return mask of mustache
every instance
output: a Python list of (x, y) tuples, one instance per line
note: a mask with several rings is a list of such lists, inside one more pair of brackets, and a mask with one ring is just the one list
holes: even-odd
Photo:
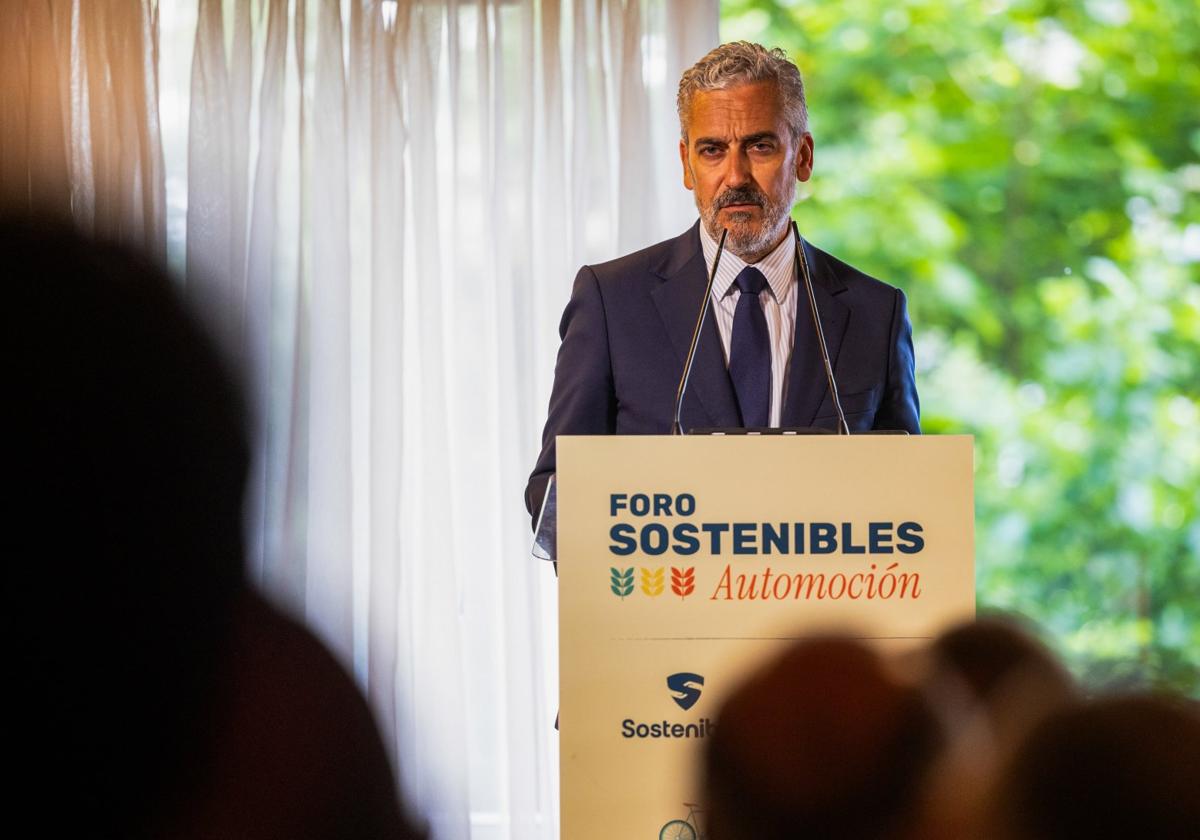
[(713, 203), (713, 211), (719, 210), (731, 205), (746, 204), (765, 206), (767, 202), (766, 196), (755, 188), (747, 186), (740, 188), (729, 188), (715, 199)]

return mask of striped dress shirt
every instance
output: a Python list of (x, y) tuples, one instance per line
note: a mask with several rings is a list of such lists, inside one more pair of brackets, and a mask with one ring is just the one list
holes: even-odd
[[(766, 277), (767, 285), (758, 296), (765, 315), (771, 347), (771, 385), (769, 411), (769, 426), (779, 428), (786, 391), (787, 379), (794, 340), (797, 299), (794, 244), (790, 231), (777, 247), (754, 266)], [(735, 282), (736, 277), (748, 264), (727, 249), (722, 253), (712, 290), (712, 310), (720, 335), (725, 359), (728, 366), (735, 310), (741, 293)], [(701, 223), (699, 229), (706, 265), (711, 268), (718, 246)]]

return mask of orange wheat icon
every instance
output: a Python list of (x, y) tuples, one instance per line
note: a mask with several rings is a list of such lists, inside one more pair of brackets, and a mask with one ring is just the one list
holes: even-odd
[(695, 584), (694, 567), (683, 569), (671, 567), (671, 591), (682, 598), (685, 598), (694, 592)]

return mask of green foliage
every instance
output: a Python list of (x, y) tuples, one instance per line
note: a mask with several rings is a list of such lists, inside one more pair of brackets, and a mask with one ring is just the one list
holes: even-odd
[(1200, 221), (1200, 11), (1193, 0), (983, 0), (847, 0), (839, 3), (724, 0), (722, 40), (745, 38), (788, 50), (805, 75), (818, 166), (794, 214), (808, 239), (908, 292), (917, 340), (918, 372), (926, 431), (976, 435), (977, 578), (980, 607), (1020, 612), (1036, 620), (1072, 665), (1092, 683), (1153, 682), (1200, 695)]

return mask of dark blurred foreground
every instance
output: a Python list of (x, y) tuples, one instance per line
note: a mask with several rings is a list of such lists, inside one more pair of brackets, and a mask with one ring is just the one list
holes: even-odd
[(1006, 618), (992, 617), (956, 627), (918, 651), (888, 658), (852, 638), (832, 636), (800, 642), (745, 682), (723, 706), (704, 761), (708, 840), (807, 838), (905, 840), (1065, 840), (1069, 838), (1200, 838), (1200, 709), (1195, 702), (1170, 694), (1132, 693), (1086, 697), (1062, 664), (1031, 635)]
[(249, 458), (241, 396), (213, 346), (158, 269), (119, 249), (84, 241), (52, 223), (0, 223), (4, 399), (10, 429), (5, 460), (11, 505), (4, 540), (8, 571), (9, 692), (15, 700), (9, 754), (15, 810), (57, 834), (106, 837), (407, 838), (419, 836), (402, 814), (388, 760), (368, 708), (349, 677), (309, 632), (271, 607), (245, 584), (241, 544), (243, 487)]

